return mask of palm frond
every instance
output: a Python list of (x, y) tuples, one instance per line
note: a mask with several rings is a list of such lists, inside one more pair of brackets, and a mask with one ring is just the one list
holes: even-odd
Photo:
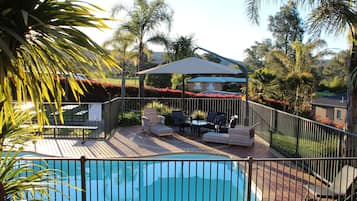
[(326, 31), (328, 33), (337, 35), (345, 31), (349, 27), (351, 31), (353, 31), (353, 27), (357, 19), (356, 12), (356, 6), (351, 6), (349, 1), (342, 0), (340, 1), (323, 1), (314, 8), (311, 13), (308, 20), (309, 22), (309, 28), (310, 32), (316, 35), (320, 35), (322, 31)]
[[(108, 53), (76, 27), (89, 27), (102, 29), (107, 27), (104, 22), (107, 18), (99, 18), (90, 13), (93, 9), (97, 11), (98, 7), (75, 0), (71, 1), (42, 1), (30, 0), (23, 4), (18, 0), (13, 1), (13, 3), (5, 4), (1, 4), (0, 12), (4, 14), (0, 16), (0, 22), (2, 25), (0, 28), (0, 63), (1, 67), (0, 78), (1, 92), (8, 97), (6, 103), (11, 106), (13, 90), (12, 85), (16, 90), (17, 101), (27, 101), (28, 97), (35, 103), (43, 103), (44, 101), (61, 103), (64, 93), (56, 76), (57, 73), (82, 73), (91, 76), (103, 76), (102, 70), (112, 68), (110, 67), (119, 68), (118, 67)], [(72, 91), (76, 97), (83, 92), (83, 84), (71, 82)], [(40, 109), (41, 106), (36, 106), (38, 114), (41, 114)]]

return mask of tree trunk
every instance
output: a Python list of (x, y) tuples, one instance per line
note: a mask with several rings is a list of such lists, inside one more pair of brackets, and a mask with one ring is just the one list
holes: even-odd
[(122, 67), (123, 67), (121, 78), (121, 112), (125, 112), (125, 103), (126, 89), (126, 85), (125, 81), (126, 75), (126, 69), (125, 64), (126, 66), (125, 61)]
[[(357, 91), (351, 83), (351, 80), (349, 80), (348, 88), (347, 93), (348, 91), (348, 99), (347, 110), (346, 125), (347, 131), (354, 133), (357, 133), (357, 102), (356, 104), (357, 98)], [(356, 139), (351, 136), (345, 136), (344, 139), (344, 156), (356, 156), (357, 148), (357, 139)], [(354, 40), (352, 43), (351, 51), (351, 55), (349, 65), (349, 74), (350, 76), (352, 72), (357, 66), (357, 36), (353, 35)], [(351, 77), (348, 78), (351, 79)]]
[[(138, 71), (139, 71), (143, 70), (144, 58), (144, 54), (143, 56), (144, 52), (143, 54), (144, 45), (142, 41), (142, 39), (139, 44), (139, 49), (138, 54), (139, 58)], [(140, 97), (144, 97), (144, 81), (145, 75), (139, 75), (139, 87), (138, 96)]]
[(6, 192), (3, 184), (2, 183), (1, 181), (0, 183), (0, 201), (5, 201), (6, 196)]

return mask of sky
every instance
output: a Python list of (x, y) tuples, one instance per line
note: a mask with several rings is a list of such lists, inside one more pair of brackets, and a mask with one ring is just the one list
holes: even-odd
[[(262, 8), (260, 12), (260, 25), (255, 25), (250, 22), (247, 14), (245, 0), (165, 0), (174, 12), (173, 18), (173, 22), (169, 37), (174, 39), (180, 36), (184, 36), (193, 35), (195, 44), (199, 46), (214, 52), (222, 56), (238, 60), (244, 60), (245, 57), (244, 50), (253, 45), (255, 41), (261, 41), (267, 38), (272, 38), (272, 34), (268, 30), (268, 16), (273, 15), (277, 12), (282, 4), (271, 3), (275, 1), (266, 1), (262, 4)], [(112, 29), (99, 30), (91, 29), (85, 29), (84, 32), (101, 45), (106, 40), (110, 39), (115, 29), (119, 27), (121, 15), (117, 21), (107, 23)], [(330, 50), (337, 51), (349, 48), (346, 34), (342, 34), (338, 36), (330, 35), (323, 35), (320, 37), (326, 41)], [(111, 8), (120, 3), (130, 7), (134, 0), (85, 0), (88, 2), (99, 6), (109, 12), (96, 13), (98, 16), (109, 17)], [(155, 51), (163, 51), (162, 47), (154, 45), (148, 47)], [(298, 9), (303, 19), (306, 18), (306, 11)], [(166, 30), (164, 26), (160, 31), (165, 32)], [(310, 37), (305, 36), (304, 41)]]

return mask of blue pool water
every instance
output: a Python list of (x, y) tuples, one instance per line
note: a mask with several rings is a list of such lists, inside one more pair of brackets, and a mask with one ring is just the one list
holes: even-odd
[[(213, 200), (221, 201), (236, 200), (241, 201), (246, 200), (246, 184), (245, 175), (243, 169), (234, 162), (229, 161), (227, 157), (218, 155), (198, 154), (177, 154), (173, 155), (165, 155), (135, 160), (87, 160), (85, 165), (86, 187), (87, 191), (86, 194), (87, 200), (96, 201), (109, 200), (132, 201), (139, 201), (143, 200), (152, 201), (163, 200), (167, 201), (194, 200), (200, 201)], [(81, 187), (81, 172), (79, 160), (47, 160), (48, 168), (61, 169), (61, 176), (63, 181), (76, 186)], [(52, 186), (61, 191), (57, 193), (51, 192), (51, 200), (81, 200), (82, 196), (81, 192), (59, 184)], [(252, 200), (255, 200), (254, 194)]]

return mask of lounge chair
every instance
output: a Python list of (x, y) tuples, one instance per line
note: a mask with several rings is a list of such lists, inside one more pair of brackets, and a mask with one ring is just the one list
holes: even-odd
[(254, 139), (255, 127), (258, 123), (250, 127), (246, 126), (238, 126), (234, 128), (228, 128), (228, 133), (207, 132), (202, 136), (202, 140), (208, 142), (220, 143), (233, 145), (248, 146), (252, 146), (254, 143)]
[(162, 136), (167, 136), (172, 135), (173, 131), (172, 128), (168, 127), (169, 126), (164, 125), (165, 119), (165, 117), (158, 115), (157, 114), (156, 109), (152, 108), (145, 108), (144, 110), (144, 114), (142, 117), (142, 126), (145, 132), (153, 133), (154, 134), (161, 137)]
[[(316, 197), (319, 201), (323, 198), (328, 198), (340, 200), (347, 200), (344, 198), (348, 197), (347, 193), (348, 193), (357, 177), (357, 168), (347, 165), (345, 165), (338, 173), (334, 179), (334, 180), (331, 185), (328, 186), (324, 185), (312, 185), (310, 184), (305, 186), (305, 187), (308, 191), (305, 197), (305, 201), (311, 200), (315, 200)], [(311, 196), (313, 199), (310, 198), (310, 194)]]
[(178, 126), (179, 128), (179, 130), (184, 132), (184, 128), (190, 126), (190, 124), (186, 122), (186, 119), (183, 111), (172, 111), (172, 115), (173, 123), (174, 126)]

